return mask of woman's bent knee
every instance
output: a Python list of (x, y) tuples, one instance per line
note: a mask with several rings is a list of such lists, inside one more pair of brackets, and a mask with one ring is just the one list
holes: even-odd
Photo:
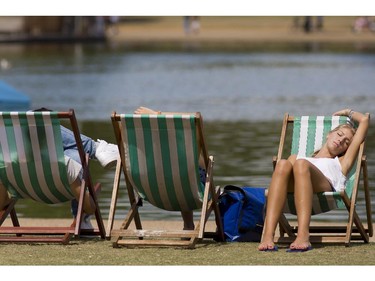
[(291, 162), (287, 160), (283, 159), (281, 159), (277, 164), (275, 168), (274, 174), (283, 175), (289, 175), (291, 172), (293, 168), (293, 166)]
[(304, 175), (304, 176), (308, 175), (308, 174), (310, 170), (310, 166), (313, 165), (308, 161), (304, 159), (299, 159), (297, 160), (296, 160), (293, 166), (293, 172), (294, 176), (300, 175)]

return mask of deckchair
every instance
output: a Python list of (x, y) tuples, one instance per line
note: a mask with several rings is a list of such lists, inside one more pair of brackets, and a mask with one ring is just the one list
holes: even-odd
[[(96, 206), (95, 216), (98, 228), (84, 234), (100, 235), (105, 240), (105, 231), (96, 195), (94, 191), (100, 187), (99, 182), (93, 187), (88, 164), (88, 157), (84, 152), (74, 110), (67, 112), (0, 112), (0, 180), (11, 196), (12, 201), (4, 210), (0, 210), (0, 241), (7, 242), (53, 242), (67, 244), (73, 235), (78, 238), (84, 232), (81, 227), (83, 208), (83, 195), (87, 189), (90, 193)], [(20, 226), (15, 207), (18, 200), (24, 198), (48, 204), (55, 204), (72, 200), (74, 196), (69, 185), (61, 137), (60, 120), (68, 123), (74, 133), (83, 169), (83, 177), (80, 198), (78, 202), (78, 212), (75, 223), (68, 227), (46, 226)], [(10, 216), (13, 226), (3, 226), (4, 221)]]
[[(364, 141), (360, 147), (356, 161), (349, 173), (345, 190), (341, 192), (323, 192), (314, 194), (312, 215), (326, 213), (332, 210), (347, 210), (342, 212), (347, 213), (348, 218), (346, 226), (329, 223), (326, 225), (316, 222), (310, 228), (310, 240), (317, 243), (321, 242), (342, 243), (349, 247), (351, 240), (362, 240), (367, 243), (373, 234), (373, 228), (372, 221), (366, 157), (364, 153), (365, 145)], [(273, 160), (274, 167), (281, 158), (286, 155), (299, 154), (303, 156), (311, 156), (313, 152), (319, 149), (325, 140), (327, 133), (332, 129), (343, 123), (349, 122), (348, 117), (330, 116), (307, 116), (293, 117), (286, 113), (283, 122), (279, 147), (277, 156)], [(280, 237), (277, 242), (289, 242), (295, 239), (295, 235), (298, 231), (298, 227), (291, 224), (283, 213), (279, 221)], [(356, 210), (357, 197), (361, 180), (362, 177), (366, 209), (367, 226), (363, 224)], [(293, 193), (288, 193), (284, 213), (296, 214)], [(284, 149), (286, 142), (291, 142), (291, 149)], [(324, 215), (329, 216), (329, 213)]]
[[(214, 187), (213, 180), (213, 156), (208, 156), (203, 136), (202, 118), (200, 113), (191, 113), (151, 115), (145, 114), (138, 115), (128, 114), (118, 114), (114, 112), (111, 117), (122, 161), (118, 161), (107, 228), (107, 235), (113, 243), (113, 247), (124, 246), (170, 246), (190, 248), (194, 248), (197, 242), (207, 237), (223, 241), (223, 233), (218, 205), (219, 188)], [(169, 211), (187, 211), (201, 209), (199, 222), (193, 230), (169, 230), (161, 229), (148, 230), (142, 229), (139, 209), (142, 199), (161, 209)], [(119, 229), (113, 229), (113, 225), (120, 182), (122, 172), (124, 173), (128, 196), (131, 207)], [(217, 230), (210, 232), (204, 229), (212, 211), (214, 211)], [(206, 184), (201, 183), (198, 169), (199, 165), (206, 170)], [(128, 227), (134, 221), (136, 229)], [(200, 156), (203, 161), (199, 164)]]

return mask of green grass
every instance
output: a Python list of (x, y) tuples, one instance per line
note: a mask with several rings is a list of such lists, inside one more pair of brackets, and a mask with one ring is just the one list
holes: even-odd
[(91, 240), (72, 240), (69, 245), (47, 244), (0, 244), (0, 265), (127, 265), (194, 265), (198, 266), (203, 265), (375, 265), (375, 243), (353, 243), (349, 248), (342, 245), (314, 245), (314, 250), (304, 253), (285, 253), (286, 245), (280, 245), (278, 252), (261, 252), (257, 250), (258, 243), (199, 243), (195, 249), (161, 248), (112, 248), (111, 241)]

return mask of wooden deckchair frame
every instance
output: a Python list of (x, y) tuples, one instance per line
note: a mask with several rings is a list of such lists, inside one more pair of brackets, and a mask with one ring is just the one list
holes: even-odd
[[(113, 242), (113, 247), (126, 246), (169, 246), (191, 248), (195, 248), (196, 243), (204, 238), (213, 238), (218, 241), (224, 241), (224, 237), (218, 204), (218, 197), (220, 189), (215, 190), (213, 182), (213, 167), (214, 161), (213, 156), (208, 155), (203, 135), (202, 120), (200, 113), (187, 113), (188, 115), (195, 114), (195, 118), (197, 133), (197, 137), (206, 168), (207, 175), (201, 212), (200, 219), (194, 230), (143, 230), (140, 215), (138, 209), (141, 204), (141, 200), (129, 180), (126, 170), (126, 164), (122, 136), (122, 128), (120, 115), (113, 112), (111, 117), (114, 130), (119, 149), (121, 160), (117, 164), (107, 228), (107, 238)], [(119, 229), (113, 229), (114, 220), (119, 189), (121, 178), (121, 173), (124, 173), (127, 190), (130, 204), (131, 205), (127, 214)], [(212, 211), (214, 211), (216, 224), (217, 228), (216, 232), (209, 232), (204, 230), (208, 219)], [(133, 221), (136, 228), (136, 230), (128, 229)]]
[[(349, 198), (344, 190), (339, 194), (347, 209), (348, 213), (348, 220), (346, 225), (334, 225), (310, 226), (310, 241), (314, 243), (321, 243), (325, 242), (332, 243), (343, 243), (347, 246), (349, 246), (352, 240), (362, 240), (366, 243), (370, 242), (368, 238), (373, 236), (373, 228), (371, 210), (371, 201), (368, 180), (367, 164), (366, 157), (364, 154), (365, 142), (363, 142), (360, 147), (358, 154), (357, 162), (355, 163), (356, 169), (355, 180), (351, 198)], [(298, 230), (298, 226), (292, 226), (285, 216), (286, 215), (282, 214), (279, 221), (280, 237), (276, 239), (276, 242), (286, 242), (288, 243), (294, 241), (296, 234)], [(284, 116), (277, 157), (276, 155), (273, 159), (273, 167), (275, 168), (277, 162), (282, 159), (287, 135), (288, 125), (293, 124), (295, 118), (287, 113)], [(356, 204), (359, 188), (361, 174), (362, 176), (363, 188), (365, 197), (367, 226), (363, 224), (356, 211)]]
[[(87, 154), (85, 154), (80, 136), (78, 124), (75, 115), (74, 110), (72, 108), (67, 112), (58, 112), (58, 118), (61, 120), (67, 120), (69, 123), (74, 134), (83, 169), (83, 177), (80, 192), (80, 197), (78, 201), (78, 211), (76, 219), (71, 225), (66, 227), (50, 226), (43, 227), (37, 226), (20, 226), (15, 207), (16, 203), (18, 199), (12, 198), (11, 202), (5, 209), (0, 211), (0, 242), (29, 242), (61, 243), (66, 244), (72, 239), (73, 235), (78, 238), (82, 235), (99, 236), (103, 239), (105, 239), (105, 230), (95, 190), (101, 187), (99, 182), (93, 185), (89, 169), (89, 159)], [(90, 230), (82, 230), (81, 228), (83, 209), (83, 201), (86, 190), (90, 193), (96, 207), (95, 216), (97, 224), (97, 228)], [(13, 226), (6, 227), (1, 226), (8, 216), (11, 218)]]

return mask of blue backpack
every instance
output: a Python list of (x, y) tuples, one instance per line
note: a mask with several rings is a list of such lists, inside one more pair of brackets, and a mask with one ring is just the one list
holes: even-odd
[(239, 187), (231, 185), (228, 185), (224, 187), (223, 193), (219, 197), (219, 206), (225, 237), (227, 242), (260, 242), (263, 229), (265, 209), (265, 188), (255, 187)]

